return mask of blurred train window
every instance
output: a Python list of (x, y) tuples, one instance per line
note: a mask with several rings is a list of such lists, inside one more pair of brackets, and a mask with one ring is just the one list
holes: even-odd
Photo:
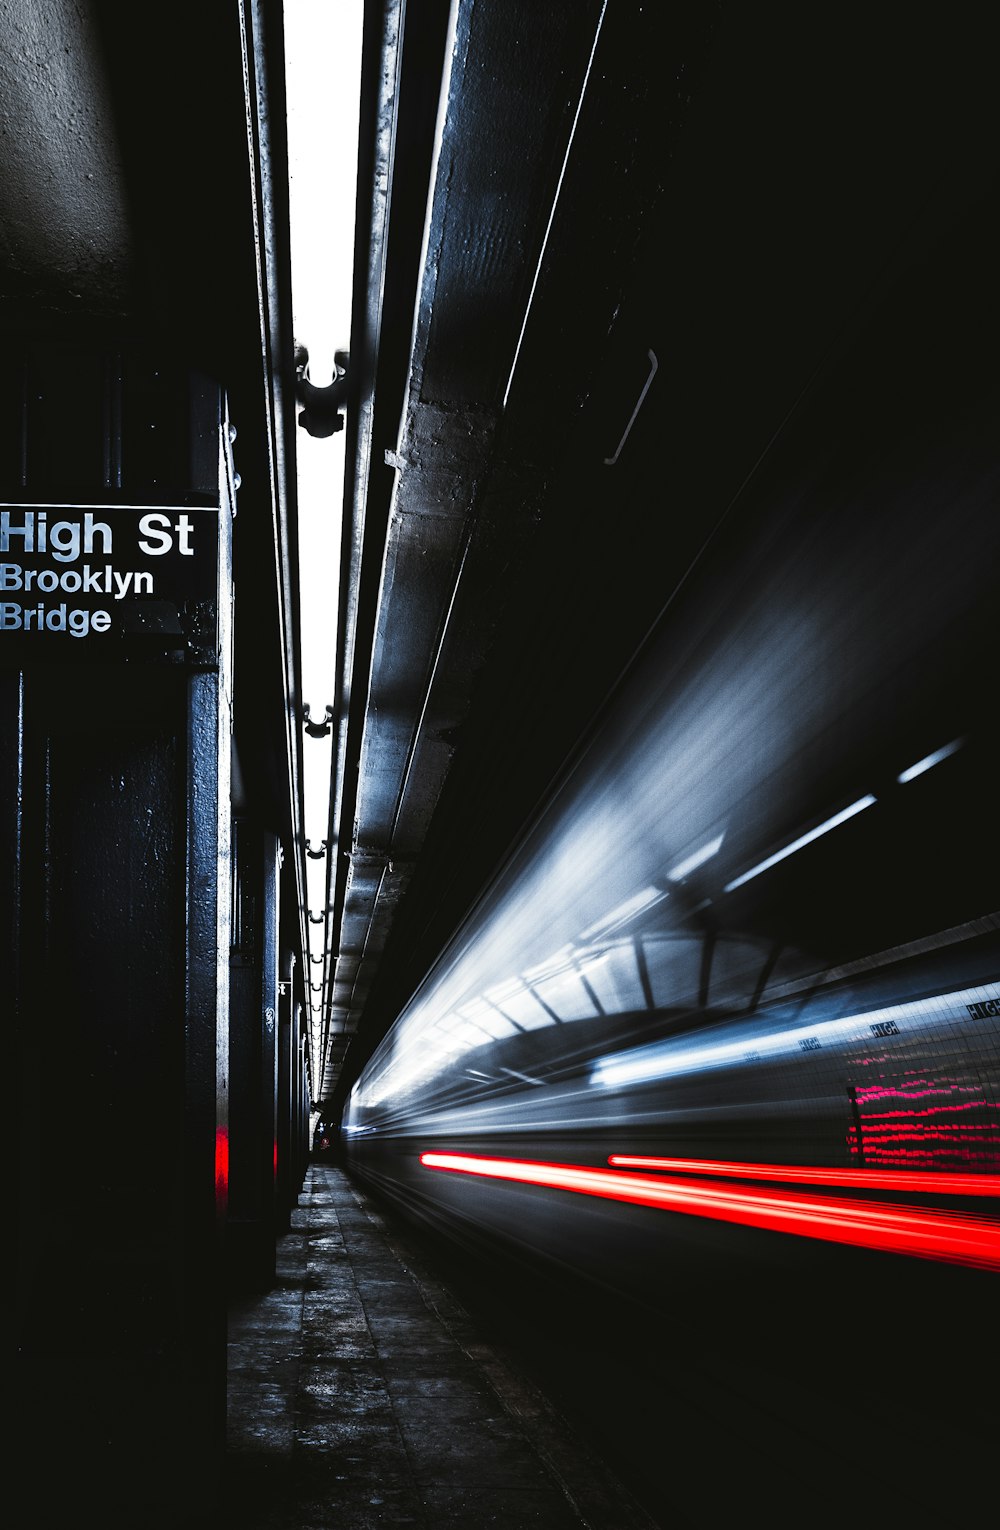
[(621, 941), (596, 955), (585, 959), (583, 966), (587, 979), (606, 1014), (622, 1014), (649, 1008), (639, 966), (639, 952), (634, 941)]
[(714, 1007), (748, 1007), (771, 958), (772, 948), (771, 943), (747, 938), (724, 936), (716, 940), (713, 951), (708, 989), (708, 1001)]
[(457, 1053), (479, 1046), (489, 1039), (480, 1027), (466, 1020), (459, 1013), (454, 1012), (438, 1021), (430, 1033), (430, 1041), (443, 1041), (444, 1046), (452, 1052)]
[(784, 946), (777, 955), (769, 972), (760, 974), (765, 980), (760, 999), (777, 1000), (800, 993), (814, 984), (822, 974), (826, 965), (817, 956), (792, 946)]
[(516, 1033), (516, 1026), (495, 1007), (483, 999), (477, 999), (461, 1006), (457, 1012), (485, 1031), (488, 1038), (499, 1039)]
[(505, 1000), (502, 1007), (504, 1013), (522, 1030), (531, 1030), (554, 1024), (553, 1018), (532, 992), (524, 988)]
[(595, 1017), (601, 1012), (587, 989), (583, 975), (577, 969), (566, 969), (538, 980), (533, 985), (543, 1004), (563, 1022)]
[(699, 936), (670, 936), (662, 938), (644, 938), (643, 949), (655, 1008), (665, 1008), (697, 1004), (699, 991), (704, 938)]

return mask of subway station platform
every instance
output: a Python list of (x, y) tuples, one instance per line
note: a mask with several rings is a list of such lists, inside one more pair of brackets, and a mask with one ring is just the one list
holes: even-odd
[(333, 1163), (311, 1163), (291, 1228), (278, 1242), (277, 1282), (268, 1293), (234, 1300), (230, 1316), (226, 1502), (234, 1524), (246, 1530), (372, 1530), (376, 1527), (468, 1530), (543, 1527), (547, 1530), (655, 1530), (655, 1523), (510, 1357), (493, 1346), (428, 1261), (415, 1233), (376, 1207)]

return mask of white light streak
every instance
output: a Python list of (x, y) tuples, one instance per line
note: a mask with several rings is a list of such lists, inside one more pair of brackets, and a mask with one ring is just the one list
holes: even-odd
[(962, 746), (964, 739), (958, 738), (917, 762), (906, 769), (897, 776), (897, 783), (905, 784), (922, 774), (953, 754)]
[(729, 893), (779, 862), (875, 803), (877, 799), (874, 795), (868, 794), (786, 846), (727, 884), (722, 891)]

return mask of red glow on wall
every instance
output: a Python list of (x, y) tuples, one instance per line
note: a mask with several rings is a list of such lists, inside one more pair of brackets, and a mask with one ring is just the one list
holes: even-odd
[(1000, 1220), (936, 1210), (827, 1196), (805, 1191), (790, 1193), (754, 1186), (725, 1186), (712, 1181), (678, 1180), (594, 1167), (427, 1152), (420, 1154), (420, 1163), (431, 1169), (525, 1183), (758, 1228), (873, 1249), (991, 1269), (1000, 1269)]
[[(848, 1146), (852, 1156), (870, 1170), (873, 1166), (955, 1170), (976, 1166), (995, 1171), (1000, 1164), (1000, 1115), (995, 1101), (987, 1096), (979, 1079), (944, 1076), (932, 1079), (913, 1069), (896, 1080), (874, 1076), (869, 1083), (859, 1082), (853, 1090), (856, 1117), (848, 1133)], [(870, 1057), (861, 1067), (877, 1072), (884, 1060)]]
[(229, 1152), (228, 1127), (219, 1125), (216, 1130), (215, 1141), (215, 1192), (217, 1205), (224, 1205), (228, 1196)]
[(921, 1172), (903, 1169), (847, 1169), (805, 1166), (793, 1166), (645, 1156), (610, 1155), (609, 1165), (647, 1170), (666, 1170), (676, 1173), (718, 1175), (726, 1177), (899, 1191), (906, 1193), (983, 1196), (1000, 1198), (1000, 1176), (988, 1174), (969, 1174), (944, 1171)]

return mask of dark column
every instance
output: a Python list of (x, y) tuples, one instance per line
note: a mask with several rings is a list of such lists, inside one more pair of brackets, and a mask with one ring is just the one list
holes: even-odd
[(233, 1289), (266, 1289), (274, 1280), (277, 1227), (276, 1187), (278, 1068), (278, 961), (277, 928), (278, 844), (275, 835), (246, 819), (237, 819), (234, 826), (234, 911), (231, 974), (230, 1181), (227, 1233), (229, 1281)]
[[(12, 941), (8, 991), (19, 1048), (19, 1280), (16, 1299), (19, 1370), (10, 1387), (21, 1437), (14, 1450), (22, 1514), (38, 1525), (62, 1523), (82, 1512), (110, 1529), (210, 1524), (225, 1428), (226, 1334), (222, 1255), (226, 1178), (229, 719), (228, 696), (229, 525), (227, 448), (220, 389), (153, 360), (87, 354), (70, 375), (32, 357), (40, 379), (77, 377), (81, 410), (65, 440), (53, 439), (48, 382), (25, 396), (18, 481), (5, 475), (0, 498), (79, 526), (86, 506), (115, 533), (98, 561), (121, 570), (154, 567), (154, 594), (135, 601), (96, 600), (112, 611), (113, 629), (77, 640), (64, 630), (0, 632), (0, 786), (3, 826), (3, 935)], [(168, 566), (135, 554), (135, 505), (177, 521), (183, 511), (201, 516), (190, 562), (207, 585), (188, 600)], [(28, 550), (19, 541), (4, 556), (27, 568)], [(83, 595), (58, 593), (45, 598), (85, 606)], [(206, 569), (200, 536), (207, 529), (211, 566)], [(84, 556), (51, 567), (80, 569)]]
[(295, 1125), (294, 1146), (296, 1187), (300, 1190), (307, 1174), (310, 1158), (310, 1103), (306, 1057), (307, 1049), (307, 1040), (305, 1032), (305, 1011), (301, 999), (297, 998), (294, 1007), (294, 1053), (296, 1070)]
[(291, 1212), (297, 1203), (298, 1193), (296, 1140), (297, 1098), (298, 1082), (295, 1071), (298, 1061), (295, 1043), (295, 1005), (293, 995), (294, 954), (286, 948), (282, 951), (278, 1004), (278, 1100), (276, 1180), (277, 1202), (277, 1228), (280, 1233), (289, 1230)]

